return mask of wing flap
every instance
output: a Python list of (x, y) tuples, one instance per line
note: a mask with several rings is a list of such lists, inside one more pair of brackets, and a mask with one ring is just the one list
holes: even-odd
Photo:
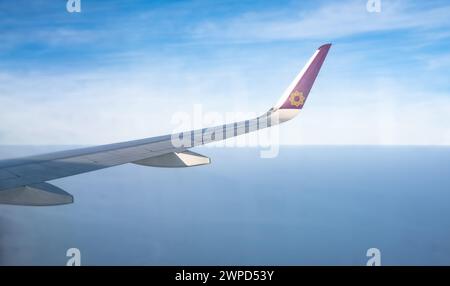
[(23, 186), (11, 189), (0, 191), (0, 203), (3, 204), (19, 205), (28, 206), (43, 206), (60, 205), (73, 203), (73, 197), (72, 195), (53, 185), (46, 183), (41, 183), (27, 186)]
[(211, 160), (207, 157), (197, 153), (190, 151), (186, 151), (182, 152), (174, 152), (162, 155), (141, 160), (133, 162), (135, 164), (147, 166), (160, 167), (174, 168), (181, 167), (189, 167), (210, 164)]

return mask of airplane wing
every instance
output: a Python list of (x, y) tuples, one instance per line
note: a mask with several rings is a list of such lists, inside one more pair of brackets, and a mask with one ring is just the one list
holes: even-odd
[(224, 125), (161, 136), (137, 140), (52, 153), (5, 160), (0, 160), (0, 203), (4, 204), (27, 205), (55, 205), (73, 203), (73, 197), (68, 193), (46, 182), (51, 180), (106, 168), (127, 163), (133, 163), (147, 166), (164, 167), (185, 167), (201, 165), (211, 163), (209, 158), (187, 150), (193, 147), (259, 130), (291, 119), (297, 115), (302, 108), (330, 48), (331, 44), (327, 44), (318, 48), (302, 70), (286, 90), (278, 102), (266, 113), (256, 118)]

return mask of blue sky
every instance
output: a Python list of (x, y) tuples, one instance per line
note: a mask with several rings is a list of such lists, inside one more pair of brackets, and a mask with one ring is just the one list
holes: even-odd
[(82, 13), (67, 13), (65, 0), (17, 1), (0, 1), (0, 144), (99, 144), (170, 133), (176, 127), (170, 122), (173, 112), (192, 112), (194, 104), (202, 104), (203, 109), (217, 112), (244, 111), (264, 112), (274, 103), (317, 47), (331, 41), (333, 46), (300, 118), (281, 126), (281, 142), (285, 144), (367, 144), (450, 145), (450, 3), (446, 1), (409, 1), (381, 0), (381, 13), (367, 13), (365, 1), (201, 1), (103, 1), (81, 0)]

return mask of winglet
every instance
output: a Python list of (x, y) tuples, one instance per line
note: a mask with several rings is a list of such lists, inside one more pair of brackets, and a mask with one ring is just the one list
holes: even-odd
[(286, 120), (290, 119), (296, 115), (300, 109), (302, 109), (320, 69), (331, 46), (331, 44), (325, 44), (318, 48), (308, 62), (287, 89), (272, 110), (274, 111), (281, 110), (289, 111), (289, 118), (285, 118)]

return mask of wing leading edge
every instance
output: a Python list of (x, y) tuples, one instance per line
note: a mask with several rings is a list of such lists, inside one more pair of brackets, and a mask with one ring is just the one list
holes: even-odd
[(303, 107), (315, 80), (332, 44), (326, 44), (317, 49), (305, 66), (289, 86), (275, 105), (266, 113), (256, 118), (224, 125), (156, 137), (58, 152), (7, 160), (0, 160), (0, 204), (33, 205), (53, 205), (64, 204), (73, 202), (73, 197), (61, 190), (45, 182), (51, 180), (106, 168), (127, 163), (134, 163), (142, 165), (160, 167), (182, 167), (202, 165), (210, 162), (209, 158), (187, 150), (193, 147), (241, 135), (269, 127), (289, 120), (296, 116)]

